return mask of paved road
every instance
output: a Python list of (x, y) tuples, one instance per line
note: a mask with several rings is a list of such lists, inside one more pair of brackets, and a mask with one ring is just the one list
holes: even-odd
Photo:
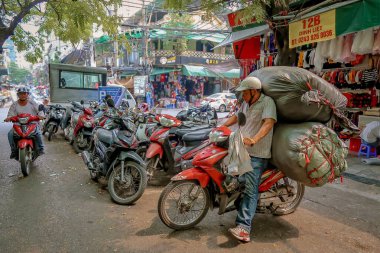
[[(295, 214), (279, 217), (268, 215), (258, 215), (253, 223), (252, 242), (245, 244), (239, 243), (229, 236), (227, 229), (234, 225), (235, 212), (219, 216), (216, 211), (210, 211), (204, 220), (194, 229), (178, 232), (170, 230), (162, 224), (157, 215), (157, 201), (162, 187), (148, 187), (140, 200), (134, 206), (122, 206), (112, 203), (106, 190), (102, 186), (91, 181), (79, 156), (74, 153), (72, 147), (64, 141), (61, 135), (56, 136), (50, 144), (46, 139), (47, 155), (35, 161), (35, 165), (29, 177), (22, 179), (17, 162), (8, 159), (9, 151), (6, 136), (11, 124), (0, 123), (0, 252), (164, 252), (318, 252), (378, 252), (380, 245), (380, 179), (372, 167), (372, 181), (359, 180), (367, 177), (366, 168), (360, 169), (354, 157), (351, 159), (353, 164), (343, 184), (336, 183), (313, 189), (308, 187), (304, 199)], [(0, 108), (0, 121), (4, 119), (6, 110)]]

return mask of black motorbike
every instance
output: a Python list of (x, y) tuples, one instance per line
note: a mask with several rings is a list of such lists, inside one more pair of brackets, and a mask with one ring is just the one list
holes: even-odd
[(134, 125), (132, 119), (126, 116), (111, 118), (120, 125), (117, 129), (109, 130), (100, 127), (96, 127), (93, 132), (93, 141), (92, 150), (82, 152), (82, 157), (87, 167), (90, 171), (91, 178), (96, 181), (100, 178), (105, 178), (108, 182), (108, 190), (113, 201), (119, 204), (131, 204), (137, 201), (142, 195), (146, 187), (147, 181), (147, 176), (143, 159), (136, 153), (138, 146), (138, 142), (134, 135), (136, 130)]
[(216, 110), (214, 109), (207, 103), (208, 104), (205, 104), (200, 107), (192, 107), (186, 110), (183, 110), (179, 112), (176, 116), (176, 118), (182, 121), (189, 121), (201, 123), (206, 124), (216, 124), (218, 118)]
[(52, 135), (56, 133), (61, 125), (61, 123), (65, 115), (66, 109), (62, 105), (58, 104), (56, 105), (50, 105), (47, 113), (47, 117), (44, 124), (43, 129), (43, 135), (48, 132), (48, 140), (51, 141)]

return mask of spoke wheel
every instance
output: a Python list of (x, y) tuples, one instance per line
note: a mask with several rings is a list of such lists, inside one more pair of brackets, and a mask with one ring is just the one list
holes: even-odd
[(31, 156), (30, 158), (31, 153), (31, 149), (28, 145), (28, 147), (19, 150), (19, 159), (21, 167), (22, 174), (25, 176), (27, 176), (30, 174)]
[[(293, 189), (292, 191), (294, 195), (293, 196), (293, 200), (289, 203), (281, 205), (278, 206), (276, 210), (273, 214), (276, 215), (284, 215), (292, 213), (296, 210), (299, 205), (300, 204), (304, 194), (305, 189), (304, 185), (296, 181), (286, 178), (289, 183), (289, 184)], [(282, 181), (283, 181), (285, 185), (286, 183), (283, 178)]]
[(146, 187), (147, 181), (147, 177), (145, 169), (141, 166), (135, 162), (130, 161), (126, 161), (124, 168), (124, 176), (122, 179), (121, 166), (119, 163), (112, 172), (108, 180), (108, 190), (110, 194), (113, 201), (119, 204), (125, 205), (134, 203), (141, 197)]
[(159, 217), (164, 224), (169, 227), (176, 230), (182, 230), (192, 228), (202, 220), (208, 212), (210, 201), (209, 193), (207, 188), (202, 188), (196, 181), (176, 181), (178, 182), (173, 182), (166, 186), (163, 192), (161, 193), (158, 206)]

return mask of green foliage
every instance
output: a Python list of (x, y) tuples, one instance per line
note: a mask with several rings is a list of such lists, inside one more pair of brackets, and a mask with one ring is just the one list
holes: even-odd
[(29, 70), (23, 68), (19, 68), (16, 64), (12, 62), (10, 65), (9, 70), (10, 78), (13, 83), (25, 83), (27, 79), (29, 79), (31, 78), (31, 74)]
[[(53, 34), (62, 41), (77, 45), (80, 41), (87, 40), (92, 34), (93, 26), (104, 31), (110, 35), (118, 34), (117, 29), (122, 19), (115, 14), (110, 15), (110, 10), (116, 13), (114, 10), (121, 6), (122, 0), (41, 0), (42, 4), (37, 4), (20, 20), (12, 38), (16, 46), (19, 51), (27, 51), (26, 56), (28, 61), (35, 63), (42, 59), (44, 50), (43, 46), (49, 36)], [(26, 5), (31, 2), (35, 3), (37, 0), (31, 1), (23, 0), (17, 1), (4, 1), (6, 12), (5, 18), (0, 18), (1, 22), (14, 20), (19, 13), (26, 9)], [(33, 36), (28, 32), (22, 29), (20, 25), (29, 22), (36, 22), (39, 26), (37, 37)], [(0, 38), (3, 31), (0, 28)]]
[[(220, 13), (233, 12), (233, 10), (241, 10), (236, 17), (236, 21), (240, 20), (244, 26), (244, 24), (248, 24), (254, 17), (258, 23), (266, 20), (271, 17), (268, 16), (268, 8), (275, 8), (286, 9), (288, 5), (289, 0), (201, 0), (199, 5), (197, 9), (202, 10), (206, 12), (206, 18), (211, 18), (214, 13)], [(190, 11), (194, 9), (195, 3), (199, 1), (195, 0), (165, 0), (165, 7), (172, 10)], [(189, 7), (191, 3), (191, 9)]]
[[(193, 25), (194, 21), (191, 15), (187, 14), (173, 13), (169, 13), (170, 21), (163, 25), (163, 27), (170, 28), (193, 28)], [(188, 39), (184, 38), (183, 33), (180, 31), (167, 30), (167, 36), (170, 38), (174, 37), (172, 38), (179, 37), (175, 39), (171, 39), (164, 41), (164, 43), (169, 44), (173, 44), (174, 41), (174, 43), (178, 54), (179, 53), (187, 50), (188, 46)]]

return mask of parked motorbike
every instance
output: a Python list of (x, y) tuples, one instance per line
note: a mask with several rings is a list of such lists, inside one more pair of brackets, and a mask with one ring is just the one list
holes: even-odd
[[(209, 208), (219, 207), (218, 215), (237, 209), (241, 200), (244, 188), (243, 184), (236, 190), (232, 192), (228, 192), (223, 188), (222, 184), (226, 177), (227, 169), (223, 164), (222, 160), (228, 153), (229, 138), (231, 131), (225, 127), (219, 127), (210, 132), (210, 140), (213, 144), (206, 147), (193, 158), (193, 168), (183, 171), (171, 178), (172, 182), (166, 186), (160, 196), (158, 204), (158, 211), (161, 221), (167, 226), (176, 230), (181, 230), (193, 227), (201, 221), (207, 213)], [(300, 183), (287, 178), (285, 174), (276, 168), (271, 168), (263, 172), (259, 188), (259, 198), (256, 212), (263, 213), (268, 213), (276, 215), (284, 215), (294, 212), (300, 203), (304, 193), (304, 185)]]
[[(150, 138), (150, 144), (146, 154), (148, 180), (154, 177), (155, 171), (162, 170), (169, 175), (174, 175), (182, 170), (182, 160), (186, 159), (188, 160), (192, 158), (199, 148), (208, 145), (202, 142), (208, 139), (208, 135), (211, 130), (210, 125), (198, 125), (190, 122), (184, 123), (175, 117), (168, 115), (157, 115), (157, 121), (159, 122), (161, 127), (157, 128), (152, 134)], [(190, 133), (194, 132), (186, 138), (185, 135)], [(183, 137), (186, 140), (183, 142)]]
[(134, 134), (136, 130), (132, 120), (125, 115), (124, 117), (116, 117), (112, 119), (121, 125), (118, 129), (109, 130), (99, 127), (94, 129), (93, 145), (90, 152), (86, 150), (81, 154), (85, 164), (90, 171), (90, 175), (93, 180), (97, 181), (101, 177), (108, 179), (108, 190), (113, 201), (119, 204), (131, 204), (137, 201), (142, 195), (146, 187), (147, 179), (144, 160), (134, 151), (138, 148), (138, 144)]
[(95, 127), (93, 114), (91, 109), (89, 108), (84, 108), (82, 113), (79, 115), (78, 120), (77, 119), (75, 126), (74, 124), (75, 122), (72, 124), (74, 128), (73, 134), (72, 139), (73, 137), (73, 146), (76, 153), (81, 153), (82, 151), (90, 149), (91, 142), (92, 136), (92, 131)]
[(182, 121), (186, 121), (199, 122), (205, 124), (214, 124), (217, 122), (218, 118), (216, 110), (212, 108), (209, 104), (210, 103), (207, 103), (200, 107), (192, 107), (186, 110), (183, 110), (179, 112), (176, 116), (176, 118)]
[(34, 115), (28, 114), (20, 114), (9, 119), (13, 123), (14, 137), (17, 144), (18, 152), (18, 161), (20, 162), (22, 174), (27, 177), (30, 173), (30, 168), (31, 164), (38, 156), (38, 151), (36, 147), (36, 143), (35, 136), (38, 123), (40, 119), (39, 117)]
[(66, 108), (58, 104), (57, 105), (53, 105), (49, 106), (49, 111), (43, 127), (43, 136), (47, 131), (48, 135), (48, 140), (51, 141), (52, 135), (56, 133), (61, 125), (61, 123), (65, 115)]

